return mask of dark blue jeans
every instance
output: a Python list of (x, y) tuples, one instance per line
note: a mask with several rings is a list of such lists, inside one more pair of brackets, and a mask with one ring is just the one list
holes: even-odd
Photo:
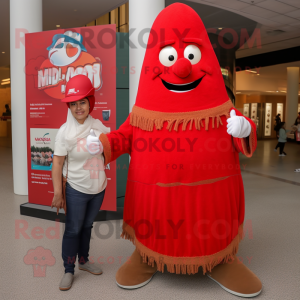
[(91, 232), (94, 220), (98, 213), (103, 201), (105, 190), (97, 194), (85, 194), (73, 189), (67, 182), (66, 189), (66, 198), (67, 210), (65, 228), (62, 244), (62, 256), (66, 273), (70, 273), (74, 274), (75, 262), (78, 253), (78, 260), (79, 264), (85, 264), (88, 260), (90, 244)]

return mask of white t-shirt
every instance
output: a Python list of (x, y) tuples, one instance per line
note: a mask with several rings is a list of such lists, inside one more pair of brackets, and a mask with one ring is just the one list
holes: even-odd
[[(72, 149), (68, 154), (65, 145), (60, 142), (60, 135), (64, 129), (67, 124), (63, 124), (60, 128), (56, 136), (55, 143), (54, 151), (54, 155), (59, 156), (68, 156), (64, 163), (63, 172), (63, 176), (66, 177), (67, 169), (67, 158), (68, 160), (68, 172), (67, 181), (71, 186), (71, 187), (80, 192), (87, 194), (96, 194), (103, 191), (107, 185), (107, 180), (105, 172), (104, 162), (104, 158), (103, 154), (92, 155), (88, 152), (86, 144), (86, 138), (82, 139), (77, 142), (77, 146), (72, 148)], [(98, 130), (94, 129), (96, 136), (98, 136), (102, 133)]]

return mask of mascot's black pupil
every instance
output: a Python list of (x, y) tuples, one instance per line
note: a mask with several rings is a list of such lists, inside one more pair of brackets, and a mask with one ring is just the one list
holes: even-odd
[(170, 55), (169, 58), (170, 61), (173, 61), (174, 60), (174, 56), (172, 55)]
[(194, 59), (194, 55), (193, 54), (189, 54), (188, 57), (190, 60)]

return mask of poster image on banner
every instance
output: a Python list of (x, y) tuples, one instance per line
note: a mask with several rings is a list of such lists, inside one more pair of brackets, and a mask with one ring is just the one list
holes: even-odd
[(265, 122), (264, 135), (267, 136), (271, 136), (272, 114), (272, 103), (266, 103), (265, 110)]
[(245, 104), (244, 103), (243, 110), (243, 114), (245, 117), (249, 117), (249, 105), (250, 107), (249, 103)]
[[(95, 105), (91, 116), (99, 120), (112, 131), (116, 129), (116, 25), (103, 25), (78, 28), (64, 29), (25, 34), (25, 53), (26, 93), (27, 139), (28, 183), (29, 202), (44, 205), (51, 205), (53, 197), (53, 188), (51, 174), (52, 162), (50, 157), (54, 151), (54, 144), (56, 132), (66, 122), (68, 110), (66, 103), (62, 103), (61, 99), (65, 98), (66, 85), (71, 78), (80, 74), (88, 77), (95, 89)], [(116, 163), (112, 162), (105, 170), (108, 184), (107, 185), (104, 199), (101, 209), (106, 210), (116, 211)], [(69, 91), (76, 94), (76, 89)]]
[(50, 171), (52, 170), (52, 166), (54, 149), (55, 139), (58, 129), (36, 128), (30, 128), (30, 146), (31, 154), (30, 152), (31, 158), (31, 170), (39, 170)]
[(251, 106), (251, 120), (255, 122), (257, 118), (257, 103), (252, 103)]

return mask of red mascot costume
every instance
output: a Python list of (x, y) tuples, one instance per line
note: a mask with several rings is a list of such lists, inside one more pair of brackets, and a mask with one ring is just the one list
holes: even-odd
[(116, 278), (118, 286), (128, 289), (141, 287), (149, 282), (156, 271), (164, 272), (165, 266), (169, 272), (179, 274), (193, 274), (198, 272), (199, 268), (228, 292), (244, 297), (258, 296), (262, 288), (260, 280), (245, 266), (236, 257), (243, 230), (244, 212), (244, 191), (239, 162), (239, 151), (250, 158), (256, 147), (256, 126), (250, 119), (244, 117), (235, 109), (228, 97), (218, 62), (204, 26), (198, 14), (187, 5), (176, 3), (167, 7), (158, 15), (151, 29), (141, 74), (136, 102), (130, 115), (117, 131), (99, 137), (104, 149), (105, 164), (109, 163), (125, 153), (129, 153), (131, 157), (126, 190), (123, 225), (123, 237), (132, 241), (136, 247), (129, 263), (125, 263), (118, 271)]

